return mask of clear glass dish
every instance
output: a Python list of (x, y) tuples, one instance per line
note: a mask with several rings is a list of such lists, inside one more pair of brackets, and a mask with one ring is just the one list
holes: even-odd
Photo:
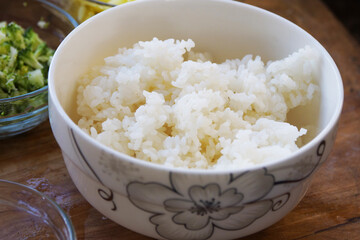
[(25, 239), (48, 239), (71, 240), (76, 240), (76, 235), (71, 221), (67, 216), (65, 212), (53, 201), (38, 191), (21, 184), (4, 180), (0, 180), (0, 224), (1, 228), (0, 233), (0, 239), (4, 240)]
[[(0, 0), (0, 21), (12, 22), (13, 21), (25, 28), (32, 27), (34, 30), (51, 48), (56, 49), (61, 42), (78, 24), (69, 13), (54, 4), (44, 0)], [(26, 94), (10, 98), (6, 98), (0, 99), (0, 139), (2, 139), (22, 133), (32, 129), (44, 121), (48, 118), (47, 91), (47, 86)], [(47, 27), (42, 27), (38, 21), (43, 21), (47, 23)], [(10, 111), (15, 109), (17, 111)]]

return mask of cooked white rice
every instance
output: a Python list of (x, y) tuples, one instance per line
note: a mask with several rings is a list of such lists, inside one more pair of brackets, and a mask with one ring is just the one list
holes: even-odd
[(241, 59), (228, 60), (220, 64), (212, 63), (209, 55), (190, 51), (196, 44), (191, 40), (176, 40), (170, 39), (162, 41), (155, 38), (151, 41), (139, 42), (129, 49), (121, 48), (116, 55), (105, 58), (105, 65), (93, 70), (81, 80), (77, 95), (78, 113), (81, 118), (78, 123), (83, 130), (102, 143), (121, 152), (140, 159), (168, 166), (195, 169), (221, 169), (240, 168), (259, 164), (281, 158), (299, 149), (296, 143), (297, 139), (307, 133), (306, 129), (300, 129), (285, 122), (288, 110), (309, 103), (318, 89), (314, 76), (319, 57), (314, 49), (307, 46), (284, 59), (264, 64), (259, 56), (248, 55)]

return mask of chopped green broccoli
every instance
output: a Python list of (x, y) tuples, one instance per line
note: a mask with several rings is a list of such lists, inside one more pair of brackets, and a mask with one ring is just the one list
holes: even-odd
[(16, 63), (18, 53), (16, 49), (11, 46), (10, 46), (7, 54), (6, 55), (4, 54), (0, 55), (0, 71), (5, 74), (10, 74), (14, 71)]
[(34, 90), (42, 87), (43, 85), (44, 87), (44, 77), (41, 70), (39, 69), (29, 72), (28, 73), (28, 78), (29, 88)]
[(5, 54), (9, 54), (10, 50), (11, 44), (8, 43), (8, 42), (4, 42), (0, 44), (0, 53), (1, 55)]
[(13, 75), (8, 75), (8, 77), (6, 81), (5, 86), (7, 88), (8, 92), (10, 92), (16, 89), (14, 82), (15, 78), (15, 76)]
[(6, 26), (5, 22), (0, 22), (0, 44), (4, 43), (3, 42), (7, 40), (6, 31)]
[(35, 52), (36, 56), (39, 61), (44, 63), (48, 63), (49, 66), (51, 61), (52, 57), (54, 54), (54, 50), (46, 46), (48, 45), (45, 44), (40, 44)]
[[(47, 79), (48, 69), (54, 52), (55, 51), (47, 46), (47, 45), (32, 28), (24, 29), (14, 22), (8, 23), (4, 22), (0, 22), (0, 98), (8, 98), (24, 94), (43, 87), (47, 84)], [(5, 111), (0, 110), (0, 117), (18, 113), (23, 110), (42, 105), (46, 102), (46, 97), (42, 97), (35, 101), (22, 101), (21, 103), (13, 104), (11, 109), (7, 106)]]
[(25, 48), (25, 43), (23, 33), (24, 35), (24, 29), (20, 26), (13, 22), (12, 22), (7, 25), (6, 33), (7, 37), (7, 38), (12, 44), (15, 47), (19, 49), (21, 49)]
[(19, 53), (19, 59), (23, 61), (26, 64), (31, 67), (35, 69), (39, 69), (43, 68), (42, 64), (38, 61), (34, 53), (35, 52), (32, 52), (30, 48), (25, 48), (27, 49), (22, 49)]
[(32, 28), (29, 28), (25, 31), (24, 36), (25, 42), (27, 46), (30, 46), (32, 51), (35, 51), (40, 44), (44, 43), (46, 45), (39, 37), (37, 33), (36, 34)]
[(8, 65), (8, 69), (9, 73), (10, 71), (12, 72), (14, 68), (15, 70), (16, 65), (16, 61), (18, 56), (18, 50), (15, 48), (11, 46), (10, 49), (9, 57), (10, 55), (10, 57)]

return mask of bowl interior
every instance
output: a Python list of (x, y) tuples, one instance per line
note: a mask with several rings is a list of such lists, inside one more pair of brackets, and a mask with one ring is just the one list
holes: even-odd
[(99, 14), (83, 23), (69, 35), (61, 45), (55, 55), (53, 64), (50, 68), (49, 86), (52, 97), (57, 100), (70, 118), (76, 123), (78, 119), (76, 112), (76, 91), (78, 79), (90, 69), (90, 67), (102, 63), (104, 57), (115, 54), (119, 47), (129, 47), (138, 41), (149, 40), (155, 37), (162, 39), (174, 38), (179, 39), (193, 39), (196, 45), (195, 50), (210, 52), (218, 62), (231, 58), (241, 58), (247, 54), (260, 55), (263, 61), (276, 60), (287, 56), (291, 53), (306, 45), (310, 45), (318, 50), (322, 58), (321, 66), (317, 76), (321, 90), (319, 98), (307, 106), (294, 109), (289, 115), (289, 121), (299, 127), (311, 124), (313, 126), (312, 137), (324, 129), (339, 114), (342, 103), (342, 87), (341, 78), (335, 64), (325, 49), (315, 39), (300, 28), (286, 20), (276, 15), (261, 9), (237, 2), (217, 0), (200, 0), (196, 1), (186, 0), (165, 1), (157, 0), (144, 1), (140, 0), (115, 7)]

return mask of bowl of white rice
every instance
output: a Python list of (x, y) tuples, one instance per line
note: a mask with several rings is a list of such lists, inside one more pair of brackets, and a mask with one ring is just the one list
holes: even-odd
[(262, 230), (277, 222), (296, 206), (306, 192), (312, 177), (328, 156), (334, 143), (343, 101), (343, 88), (340, 74), (332, 58), (319, 42), (298, 26), (268, 11), (239, 2), (222, 0), (145, 0), (139, 0), (107, 10), (87, 20), (69, 34), (56, 51), (49, 72), (49, 113), (53, 133), (62, 150), (64, 160), (70, 175), (78, 189), (91, 205), (107, 217), (127, 228), (155, 239), (230, 239), (242, 237)]

